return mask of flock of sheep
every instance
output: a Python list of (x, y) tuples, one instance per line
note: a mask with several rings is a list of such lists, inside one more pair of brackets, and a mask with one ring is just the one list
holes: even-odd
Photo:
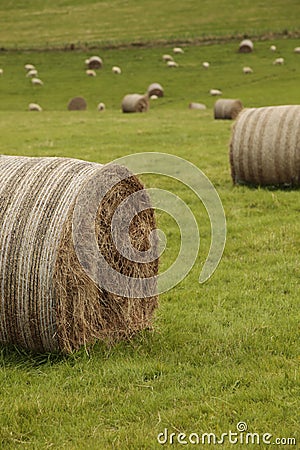
[[(156, 99), (164, 95), (162, 86), (156, 82), (148, 87), (147, 93), (143, 95), (135, 94), (129, 94), (125, 96), (122, 102), (122, 108), (123, 112), (146, 112), (149, 108), (149, 99)], [(94, 77), (97, 75), (97, 70), (103, 68), (103, 60), (98, 56), (92, 56), (84, 61), (86, 68), (85, 72), (87, 76)], [(43, 86), (43, 82), (38, 76), (38, 69), (32, 64), (27, 63), (24, 67), (26, 72), (26, 77), (30, 79), (33, 86)], [(68, 109), (86, 109), (86, 101), (81, 97), (76, 97), (68, 103)], [(249, 53), (253, 51), (254, 45), (250, 39), (243, 39), (240, 44), (238, 51), (242, 53)], [(174, 57), (169, 54), (163, 54), (162, 59), (168, 67), (175, 68), (179, 67), (179, 63), (175, 61)], [(190, 109), (206, 109), (205, 105), (201, 103), (192, 102), (188, 105)], [(31, 103), (27, 106), (29, 111), (42, 111), (42, 107), (36, 103)], [(212, 88), (208, 93), (212, 96), (221, 96), (223, 92), (219, 89)], [(118, 66), (113, 66), (111, 70), (114, 75), (122, 75), (122, 69)], [(283, 65), (285, 61), (283, 57), (278, 57), (273, 60), (273, 65)], [(174, 55), (183, 54), (185, 49), (176, 46), (173, 50)], [(244, 66), (242, 70), (245, 75), (253, 73), (253, 69), (249, 66)], [(107, 108), (104, 103), (100, 102), (97, 107), (98, 111), (103, 111)], [(204, 69), (208, 70), (212, 64), (207, 61), (203, 61), (202, 65)], [(276, 52), (277, 49), (275, 45), (270, 45), (270, 52)], [(300, 47), (295, 47), (294, 52), (300, 54)], [(4, 75), (4, 70), (0, 67), (0, 76)]]

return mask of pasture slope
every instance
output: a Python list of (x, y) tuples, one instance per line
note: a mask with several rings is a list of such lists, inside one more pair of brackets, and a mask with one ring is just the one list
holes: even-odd
[[(192, 271), (179, 285), (161, 296), (153, 330), (139, 334), (131, 341), (109, 348), (100, 343), (67, 357), (56, 355), (34, 355), (19, 349), (2, 346), (0, 350), (0, 447), (4, 449), (91, 449), (146, 450), (164, 448), (218, 448), (220, 444), (193, 444), (183, 445), (178, 442), (184, 433), (196, 443), (196, 434), (237, 432), (237, 423), (244, 422), (254, 440), (269, 432), (271, 445), (245, 443), (246, 433), (238, 433), (239, 443), (233, 444), (225, 437), (223, 449), (298, 448), (300, 443), (299, 412), (299, 279), (300, 275), (299, 190), (254, 188), (231, 185), (228, 151), (232, 122), (213, 119), (214, 98), (207, 94), (211, 88), (221, 89), (225, 98), (239, 98), (245, 106), (256, 107), (267, 105), (299, 104), (300, 56), (292, 51), (299, 44), (299, 0), (247, 1), (172, 0), (168, 2), (152, 1), (7, 0), (0, 5), (0, 66), (4, 72), (0, 79), (1, 104), (0, 111), (1, 153), (34, 156), (67, 156), (105, 163), (126, 154), (150, 151), (170, 153), (191, 161), (207, 175), (217, 189), (224, 206), (227, 222), (227, 243), (220, 265), (211, 279), (202, 285), (197, 282), (210, 245), (210, 223), (205, 209), (193, 192), (180, 183), (165, 177), (151, 175), (142, 177), (146, 185), (173, 191), (188, 204), (196, 218), (201, 238), (200, 252)], [(126, 93), (144, 93), (151, 82), (158, 82), (165, 88), (165, 97), (152, 101), (147, 114), (121, 114), (121, 100)], [(175, 222), (168, 214), (158, 212), (158, 223), (167, 235), (168, 245), (161, 262), (161, 271), (169, 267), (179, 251), (180, 235)], [(104, 66), (95, 77), (86, 77), (84, 60), (93, 53), (103, 57)], [(184, 47), (184, 53), (174, 57), (180, 66), (170, 70), (162, 60), (162, 54), (171, 53), (175, 43)], [(35, 63), (44, 85), (33, 87), (25, 74), (24, 63)], [(75, 95), (85, 96), (88, 106), (87, 111), (68, 112), (68, 100)], [(254, 39), (255, 50), (247, 55), (237, 53), (238, 42), (243, 35)], [(206, 103), (206, 111), (188, 110), (190, 101)], [(39, 103), (44, 109), (40, 113), (26, 111), (30, 102)], [(161, 445), (156, 437), (168, 430), (169, 444)], [(111, 74), (113, 64), (122, 67), (122, 75)], [(283, 66), (272, 65), (275, 57), (284, 57)], [(98, 112), (96, 108), (100, 100), (106, 104), (106, 111)], [(243, 66), (251, 66), (253, 73), (245, 76)], [(210, 61), (210, 67), (205, 71), (202, 61)], [(270, 45), (276, 45), (276, 52), (270, 52)]]

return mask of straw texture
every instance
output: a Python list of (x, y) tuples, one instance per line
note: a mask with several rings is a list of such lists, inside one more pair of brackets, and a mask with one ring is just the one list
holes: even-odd
[[(158, 260), (144, 264), (129, 261), (116, 250), (111, 235), (111, 220), (116, 208), (129, 194), (144, 189), (139, 180), (124, 167), (113, 165), (108, 166), (67, 158), (35, 158), (0, 156), (0, 196), (1, 200), (0, 221), (0, 343), (11, 343), (36, 352), (57, 351), (67, 353), (94, 342), (99, 339), (111, 344), (121, 339), (129, 338), (138, 331), (151, 326), (154, 311), (157, 306), (157, 296), (136, 299), (117, 296), (104, 290), (91, 280), (79, 263), (73, 244), (72, 223), (73, 210), (79, 194), (85, 192), (87, 181), (100, 174), (103, 185), (113, 177), (119, 182), (106, 194), (99, 206), (95, 221), (95, 230), (100, 251), (108, 262), (119, 272), (132, 277), (142, 278), (157, 275)], [(145, 192), (143, 202), (149, 208), (136, 215), (130, 226), (130, 236), (133, 246), (142, 251), (150, 246), (149, 234), (155, 227), (155, 221), (148, 197)], [(82, 232), (82, 247), (87, 245), (84, 232)], [(86, 192), (85, 202), (89, 202), (90, 193)]]
[(233, 127), (230, 148), (230, 159), (232, 179), (234, 183), (247, 183), (255, 185), (284, 185), (299, 186), (300, 182), (300, 105), (285, 105), (281, 106), (245, 109), (239, 114)]
[(149, 100), (148, 95), (132, 94), (128, 94), (123, 98), (122, 103), (122, 110), (124, 113), (139, 112), (147, 112), (149, 109)]
[(236, 118), (239, 113), (243, 108), (242, 102), (240, 100), (236, 99), (220, 99), (215, 102), (214, 109), (214, 118), (217, 119), (227, 119), (231, 120)]

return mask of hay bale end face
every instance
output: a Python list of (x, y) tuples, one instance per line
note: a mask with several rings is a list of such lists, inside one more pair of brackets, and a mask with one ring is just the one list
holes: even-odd
[(243, 108), (242, 102), (240, 100), (236, 99), (220, 99), (215, 102), (214, 109), (214, 118), (217, 119), (226, 119), (231, 120), (236, 118), (239, 113)]
[(253, 42), (249, 39), (245, 39), (241, 41), (239, 45), (239, 50), (237, 50), (241, 53), (251, 53), (253, 51), (254, 47)]
[[(72, 230), (74, 209), (85, 207), (80, 202), (91, 203), (91, 181), (106, 193), (99, 205), (92, 227), (99, 250), (111, 267), (123, 275), (137, 279), (155, 277), (158, 270), (158, 259), (145, 263), (130, 261), (118, 252), (115, 246), (111, 231), (113, 215), (123, 200), (135, 193), (140, 192), (141, 196), (137, 201), (137, 213), (130, 224), (129, 237), (134, 247), (141, 252), (150, 249), (150, 233), (155, 227), (155, 220), (148, 196), (139, 180), (124, 167), (115, 165), (103, 166), (99, 164), (65, 158), (37, 158), (0, 156), (0, 192), (2, 201), (0, 215), (0, 283), (1, 287), (0, 340), (1, 344), (13, 344), (37, 352), (71, 352), (85, 345), (93, 344), (98, 339), (110, 344), (130, 337), (140, 330), (151, 327), (154, 312), (157, 306), (157, 296), (136, 298), (116, 295), (102, 288), (91, 279), (80, 264), (75, 250)], [(86, 249), (90, 244), (86, 237), (84, 221), (80, 229), (80, 244)], [(110, 188), (112, 178), (116, 183)]]
[(86, 100), (82, 97), (78, 96), (71, 99), (68, 104), (67, 109), (70, 111), (86, 110), (87, 108), (87, 104)]
[(86, 60), (86, 62), (88, 69), (101, 69), (103, 66), (103, 59), (98, 56), (93, 56)]
[(257, 185), (284, 186), (286, 185), (298, 187), (300, 184), (300, 105), (285, 105), (269, 107), (244, 109), (239, 114), (233, 127), (230, 145), (230, 161), (232, 178), (234, 183)]
[(147, 112), (149, 109), (149, 100), (148, 95), (132, 94), (128, 94), (123, 98), (121, 107), (123, 112), (126, 113), (143, 112)]
[(158, 83), (153, 83), (149, 85), (147, 90), (149, 98), (150, 97), (153, 95), (155, 95), (158, 97), (163, 97), (164, 95), (164, 90), (162, 86)]

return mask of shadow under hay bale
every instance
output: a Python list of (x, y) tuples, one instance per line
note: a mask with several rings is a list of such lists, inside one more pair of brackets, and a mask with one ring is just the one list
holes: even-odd
[(164, 95), (164, 90), (162, 86), (158, 83), (154, 83), (150, 84), (147, 90), (149, 98), (150, 97), (153, 95), (155, 95), (158, 97), (163, 97)]
[(220, 99), (215, 102), (214, 109), (214, 118), (217, 119), (226, 119), (231, 120), (236, 118), (239, 113), (243, 108), (242, 102), (240, 100), (236, 99)]
[(142, 112), (146, 112), (148, 111), (150, 106), (149, 103), (149, 99), (147, 95), (133, 94), (128, 94), (123, 98), (121, 107), (123, 112), (126, 113)]
[(244, 109), (238, 116), (232, 130), (232, 135), (230, 145), (230, 161), (232, 178), (234, 183), (239, 183), (257, 185), (289, 186), (296, 187), (300, 185), (300, 105), (285, 105), (280, 106)]
[(67, 107), (68, 110), (71, 111), (86, 110), (87, 108), (87, 104), (86, 100), (82, 97), (78, 96), (80, 97), (75, 97), (70, 100)]
[[(155, 227), (155, 217), (147, 194), (139, 180), (124, 167), (115, 165), (102, 165), (68, 158), (36, 158), (0, 156), (0, 190), (1, 200), (0, 223), (0, 284), (1, 290), (0, 343), (13, 344), (37, 352), (71, 352), (83, 345), (89, 345), (99, 339), (110, 344), (131, 337), (140, 330), (151, 327), (154, 313), (158, 303), (155, 284), (154, 289), (155, 295), (142, 298), (143, 292), (135, 298), (112, 293), (100, 286), (88, 275), (79, 262), (78, 255), (75, 250), (74, 235), (72, 231), (74, 210), (85, 206), (92, 207), (90, 181), (94, 183), (94, 190), (101, 189), (107, 192), (99, 204), (94, 222), (91, 226), (100, 252), (111, 267), (119, 273), (138, 280), (156, 276), (158, 271), (157, 242), (152, 240), (155, 258), (148, 263), (134, 262), (127, 259), (116, 249), (111, 232), (112, 217), (123, 200), (137, 192), (140, 196), (135, 207), (140, 211), (130, 223), (129, 236), (133, 247), (143, 253), (150, 248), (150, 233)], [(84, 248), (89, 248), (85, 221), (80, 225), (80, 245)], [(115, 180), (113, 187), (106, 191), (106, 187), (111, 185), (111, 180)]]
[(249, 39), (245, 39), (241, 41), (239, 45), (239, 53), (251, 53), (253, 51), (254, 47), (253, 42)]

